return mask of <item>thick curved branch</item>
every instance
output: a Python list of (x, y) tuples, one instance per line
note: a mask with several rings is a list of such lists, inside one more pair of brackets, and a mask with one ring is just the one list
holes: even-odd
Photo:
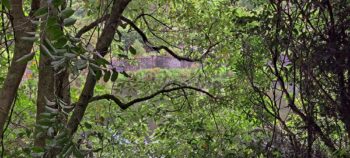
[[(153, 32), (157, 30), (151, 28), (150, 25), (147, 20), (145, 16), (142, 16), (142, 18), (146, 25), (149, 31), (153, 36), (162, 41), (166, 44), (172, 47), (174, 47), (180, 49), (179, 47), (172, 44), (170, 42), (156, 34), (157, 33)], [(172, 27), (171, 27), (157, 19), (153, 16), (152, 15), (148, 15), (151, 17), (157, 22), (166, 27), (167, 29), (172, 30)], [(137, 19), (133, 21), (135, 22), (133, 23), (135, 23)], [(145, 15), (147, 14), (142, 14)]]
[(130, 25), (141, 37), (143, 41), (146, 45), (150, 47), (154, 50), (157, 51), (164, 50), (172, 56), (177, 59), (181, 61), (195, 62), (199, 62), (209, 53), (212, 48), (219, 44), (220, 43), (216, 43), (210, 46), (208, 50), (203, 54), (203, 56), (197, 59), (192, 59), (188, 57), (186, 57), (180, 56), (173, 51), (168, 47), (163, 45), (161, 46), (155, 46), (150, 42), (145, 34), (141, 29), (137, 27), (133, 21), (127, 18), (122, 16), (121, 19), (123, 21)]
[(89, 31), (98, 25), (102, 22), (107, 20), (108, 19), (110, 15), (108, 14), (105, 15), (97, 19), (93, 22), (83, 27), (79, 30), (75, 36), (75, 38), (79, 38), (85, 33)]
[(189, 86), (179, 86), (181, 87), (176, 87), (167, 89), (163, 89), (156, 92), (148, 96), (137, 98), (127, 103), (124, 103), (119, 99), (115, 96), (110, 94), (106, 94), (94, 97), (89, 100), (90, 103), (96, 101), (105, 99), (114, 101), (120, 108), (124, 110), (137, 103), (141, 102), (146, 101), (155, 97), (161, 94), (162, 94), (174, 91), (188, 89), (203, 93), (214, 99), (216, 99), (217, 98), (208, 92), (201, 89)]
[[(121, 20), (125, 22), (131, 26), (141, 37), (144, 43), (151, 48), (156, 51), (164, 50), (170, 54), (170, 55), (179, 60), (187, 61), (192, 62), (198, 62), (205, 58), (212, 48), (219, 44), (219, 42), (216, 43), (210, 46), (209, 47), (205, 53), (199, 58), (197, 59), (193, 59), (186, 57), (180, 56), (170, 49), (170, 48), (163, 45), (161, 46), (153, 46), (145, 34), (141, 29), (137, 27), (133, 21), (125, 17), (121, 17)], [(75, 38), (79, 38), (85, 33), (89, 31), (98, 25), (102, 22), (108, 19), (110, 15), (108, 14), (107, 14), (102, 17), (89, 24), (80, 29), (75, 36)]]

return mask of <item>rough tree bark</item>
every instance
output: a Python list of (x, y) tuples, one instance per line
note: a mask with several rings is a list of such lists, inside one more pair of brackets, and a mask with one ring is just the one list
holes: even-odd
[[(35, 25), (30, 22), (30, 17), (25, 16), (23, 9), (23, 5), (22, 0), (11, 0), (11, 7), (10, 11), (11, 21), (14, 32), (15, 44), (14, 49), (14, 53), (12, 61), (7, 74), (2, 88), (0, 91), (0, 137), (3, 133), (3, 129), (13, 102), (27, 65), (27, 62), (21, 61), (23, 62), (15, 62), (20, 58), (30, 53), (32, 49), (33, 45), (33, 41), (24, 40), (21, 38), (31, 36), (25, 32), (31, 32), (35, 31)], [(39, 0), (32, 0), (32, 4), (31, 13), (38, 9)]]
[[(115, 0), (113, 3), (112, 10), (111, 8), (111, 13), (106, 23), (101, 35), (98, 39), (96, 46), (96, 51), (102, 55), (102, 57), (106, 55), (111, 44), (114, 38), (114, 35), (119, 24), (123, 12), (131, 0)], [(77, 128), (83, 117), (88, 104), (90, 99), (93, 97), (94, 88), (96, 84), (96, 80), (94, 76), (91, 72), (89, 72), (83, 89), (70, 119), (67, 126), (70, 133), (72, 135), (76, 132)]]
[[(52, 101), (57, 97), (61, 99), (68, 104), (70, 104), (70, 96), (69, 77), (69, 73), (65, 70), (58, 74), (57, 73), (51, 65), (52, 59), (44, 54), (42, 48), (40, 51), (39, 69), (38, 90), (37, 101), (36, 122), (40, 121), (40, 114), (45, 111), (46, 102), (46, 98)], [(52, 6), (48, 4), (46, 0), (42, 0), (40, 5), (43, 7), (49, 7), (50, 11), (49, 16), (57, 16), (58, 10)], [(34, 145), (38, 147), (45, 147), (45, 142), (46, 136), (42, 136), (34, 139)], [(45, 34), (45, 26), (43, 25), (41, 29), (42, 32), (41, 37), (41, 45), (46, 38), (50, 40), (55, 37), (49, 37), (49, 36)]]

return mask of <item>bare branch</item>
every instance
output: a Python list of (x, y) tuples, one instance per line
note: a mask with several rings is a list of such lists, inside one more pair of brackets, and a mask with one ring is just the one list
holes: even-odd
[(150, 47), (156, 51), (164, 50), (172, 56), (177, 59), (181, 61), (181, 60), (185, 61), (194, 62), (199, 62), (209, 53), (211, 49), (217, 45), (219, 43), (216, 43), (210, 46), (207, 50), (201, 57), (196, 59), (192, 59), (188, 57), (186, 57), (180, 56), (173, 51), (168, 47), (163, 45), (159, 46), (155, 46), (150, 42), (145, 34), (141, 29), (136, 26), (134, 22), (129, 19), (125, 17), (121, 17), (121, 20), (125, 22), (131, 26), (141, 37), (143, 41), (146, 45)]
[(148, 96), (137, 98), (127, 103), (124, 103), (119, 99), (115, 96), (110, 94), (106, 94), (94, 97), (89, 100), (90, 103), (96, 101), (105, 99), (114, 101), (120, 108), (124, 110), (137, 103), (141, 102), (146, 101), (155, 97), (161, 94), (168, 93), (174, 91), (188, 89), (203, 93), (214, 99), (216, 99), (217, 98), (208, 92), (198, 88), (189, 86), (178, 86), (180, 87), (176, 87), (167, 89), (163, 89), (156, 92)]
[(168, 28), (168, 29), (172, 29), (172, 27), (167, 25), (167, 24), (158, 19), (152, 15), (150, 14), (143, 13), (141, 14), (140, 15), (136, 17), (135, 21), (142, 17), (143, 18), (146, 16), (148, 16), (155, 20), (155, 21)]
[(97, 19), (93, 22), (88, 25), (87, 25), (80, 29), (76, 35), (75, 34), (75, 38), (79, 38), (85, 33), (89, 31), (98, 25), (102, 22), (107, 20), (108, 19), (110, 15), (108, 14), (107, 14), (103, 16), (102, 17)]
[[(210, 45), (206, 52), (199, 58), (197, 59), (192, 59), (188, 57), (186, 57), (180, 56), (173, 51), (168, 47), (163, 45), (161, 46), (153, 46), (143, 31), (135, 25), (135, 23), (129, 19), (125, 17), (121, 17), (121, 20), (125, 22), (131, 26), (141, 37), (144, 43), (151, 48), (156, 51), (164, 50), (170, 54), (170, 55), (179, 60), (187, 61), (192, 62), (198, 62), (205, 58), (207, 55), (211, 50), (213, 48), (219, 44), (219, 42), (218, 42), (214, 44)], [(106, 20), (107, 20), (110, 15), (108, 14), (107, 14), (102, 17), (87, 25), (80, 29), (75, 36), (75, 38), (79, 38), (85, 33), (89, 31), (98, 25), (102, 22)]]

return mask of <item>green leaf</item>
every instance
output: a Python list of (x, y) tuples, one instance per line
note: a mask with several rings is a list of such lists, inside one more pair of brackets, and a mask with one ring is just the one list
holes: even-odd
[(52, 4), (56, 7), (58, 7), (63, 4), (64, 0), (52, 0)]
[(35, 126), (35, 128), (37, 128), (41, 130), (44, 130), (50, 127), (48, 126), (42, 125), (39, 123), (38, 122)]
[(36, 34), (36, 32), (24, 32), (27, 34), (31, 36), (35, 36)]
[(22, 37), (19, 39), (30, 42), (35, 42), (33, 41), (37, 40), (37, 37), (33, 36), (34, 37)]
[(97, 81), (101, 79), (102, 75), (102, 71), (100, 70), (96, 70), (95, 75)]
[(63, 22), (64, 26), (70, 26), (75, 24), (76, 20), (76, 19), (71, 18), (67, 18), (66, 20), (65, 18)]
[(56, 137), (56, 139), (60, 140), (61, 139), (67, 138), (66, 135), (67, 137), (67, 132), (68, 131), (64, 130), (63, 131), (59, 133)]
[(87, 64), (86, 60), (79, 59), (76, 63), (76, 66), (78, 70), (82, 70), (82, 69), (86, 68)]
[(60, 105), (62, 108), (63, 109), (70, 109), (74, 108), (74, 106), (64, 105), (60, 104)]
[(118, 45), (118, 48), (122, 51), (124, 51), (124, 48), (122, 46)]
[(56, 114), (47, 112), (44, 112), (40, 114), (40, 116), (45, 117), (51, 117), (56, 116)]
[(99, 70), (101, 68), (99, 66), (93, 63), (89, 63), (90, 66), (95, 70)]
[(52, 59), (54, 59), (53, 55), (51, 54), (47, 47), (42, 44), (43, 45), (40, 45), (42, 51), (40, 52), (43, 53), (48, 56)]
[[(82, 54), (80, 55), (81, 59), (86, 60), (88, 61), (89, 59), (90, 58), (86, 55)], [(73, 50), (72, 49), (72, 53), (76, 54), (80, 54), (79, 53)]]
[(110, 63), (106, 60), (107, 59), (102, 58), (97, 58), (99, 59), (95, 60), (98, 65), (106, 67), (104, 66)]
[(55, 48), (50, 41), (46, 38), (45, 38), (43, 42), (43, 44), (44, 44), (46, 48), (48, 48), (49, 51), (51, 52), (51, 51), (55, 53), (56, 53), (56, 49)]
[(65, 139), (68, 137), (63, 138), (67, 141), (63, 142), (65, 143), (63, 148), (62, 149), (60, 154), (62, 158), (63, 157), (67, 150), (72, 146), (72, 142), (68, 139)]
[(26, 135), (28, 138), (31, 134), (33, 132), (29, 129), (25, 129)]
[(95, 76), (96, 76), (95, 71), (95, 69), (94, 71), (92, 67), (89, 67), (89, 73), (90, 71), (92, 75)]
[(117, 54), (119, 58), (129, 59), (129, 57), (127, 55), (123, 54)]
[(42, 126), (50, 126), (57, 121), (54, 119), (42, 118), (38, 121), (38, 125), (39, 124)]
[(47, 106), (45, 106), (45, 108), (48, 112), (57, 113), (60, 111), (57, 109), (52, 108)]
[(49, 16), (47, 22), (47, 26), (60, 26), (58, 20), (59, 22), (59, 18), (56, 16)]
[(61, 28), (61, 26), (57, 25), (51, 25), (53, 26), (49, 26), (47, 29), (47, 36), (48, 36), (50, 40), (56, 40), (62, 38), (64, 38), (64, 34)]
[(64, 37), (60, 37), (62, 38), (57, 39), (55, 43), (54, 41), (54, 44), (53, 44), (55, 48), (60, 48), (64, 47), (67, 43), (67, 39)]
[(59, 59), (61, 60), (52, 61), (51, 63), (52, 67), (56, 70), (60, 70), (60, 69), (66, 61), (64, 58)]
[(129, 75), (124, 71), (120, 73), (122, 74), (122, 75), (128, 78), (132, 76)]
[(41, 21), (39, 21), (31, 20), (31, 21), (34, 25), (38, 25), (41, 24)]
[(137, 52), (135, 48), (131, 46), (130, 46), (129, 50), (131, 54), (135, 55)]
[(36, 153), (42, 152), (46, 151), (42, 148), (40, 147), (34, 147), (33, 146), (32, 151)]
[(115, 82), (117, 80), (118, 76), (118, 72), (113, 72), (111, 79), (112, 82)]
[(63, 48), (61, 49), (56, 49), (56, 52), (59, 54), (63, 54), (67, 53), (67, 49)]
[(64, 56), (71, 59), (71, 58), (75, 58), (77, 56), (75, 54), (71, 53), (64, 53)]
[(54, 102), (50, 101), (47, 97), (44, 97), (46, 105), (51, 106), (55, 106), (56, 104), (56, 102)]
[(40, 132), (36, 134), (35, 138), (40, 138), (43, 134), (43, 132)]
[(34, 14), (34, 16), (42, 16), (48, 13), (48, 8), (44, 7), (43, 8), (39, 8)]
[(44, 152), (41, 152), (37, 153), (31, 153), (29, 154), (33, 157), (44, 157), (42, 156), (46, 153)]
[(92, 125), (87, 122), (85, 122), (84, 125), (87, 129), (91, 129), (92, 127)]
[(74, 145), (73, 155), (78, 158), (83, 158), (84, 156), (79, 149), (75, 146)]
[(1, 3), (2, 1), (2, 5), (4, 5), (9, 11), (11, 9), (11, 5), (9, 1), (10, 0), (2, 0)]
[(105, 71), (104, 78), (102, 79), (106, 82), (108, 82), (108, 80), (109, 80), (111, 76), (111, 72), (109, 71)]
[(76, 43), (81, 41), (81, 39), (79, 38), (70, 37), (69, 39), (72, 43)]
[(16, 62), (27, 62), (33, 58), (35, 54), (36, 53), (32, 52), (28, 54), (27, 54), (16, 60)]
[(61, 18), (65, 19), (68, 18), (74, 14), (74, 10), (71, 9), (71, 8), (67, 8), (60, 13)]
[(71, 146), (65, 151), (62, 152), (66, 153), (64, 155), (64, 157), (67, 157), (71, 155), (73, 149), (73, 145), (69, 145)]

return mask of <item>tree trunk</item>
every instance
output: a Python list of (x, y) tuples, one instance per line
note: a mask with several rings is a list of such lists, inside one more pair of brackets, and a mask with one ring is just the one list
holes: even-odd
[[(26, 37), (31, 36), (25, 32), (35, 32), (35, 25), (31, 23), (30, 19), (24, 15), (22, 8), (22, 0), (11, 0), (11, 7), (10, 14), (12, 18), (11, 20), (14, 31), (15, 42), (14, 55), (6, 77), (5, 81), (1, 90), (0, 91), (0, 135), (2, 138), (4, 126), (6, 122), (12, 104), (26, 68), (27, 62), (22, 61), (20, 62), (15, 62), (20, 58), (30, 53), (32, 49), (33, 45), (33, 41), (27, 41), (22, 39), (22, 37)], [(37, 5), (38, 1), (34, 0), (32, 2), (32, 13), (37, 9)]]
[[(37, 99), (37, 103), (36, 122), (40, 121), (40, 114), (44, 112), (46, 104), (46, 98), (51, 101), (52, 101), (57, 97), (61, 99), (68, 104), (70, 104), (70, 95), (69, 78), (69, 74), (67, 70), (65, 70), (57, 74), (51, 65), (52, 59), (44, 54), (45, 54), (41, 48), (40, 52), (39, 69), (38, 92)], [(38, 147), (45, 147), (45, 142), (46, 136), (42, 136), (34, 139), (34, 145)], [(51, 39), (55, 37), (50, 37), (45, 34), (45, 25), (43, 25), (41, 29), (43, 33), (41, 36), (41, 45), (46, 38)], [(58, 12), (53, 6), (49, 6), (50, 10), (50, 16), (57, 16)], [(46, 0), (41, 1), (41, 7), (47, 7), (48, 4)]]
[[(114, 38), (114, 35), (118, 26), (120, 22), (120, 16), (121, 18), (123, 12), (131, 0), (115, 0), (112, 7), (112, 12), (109, 17), (103, 30), (101, 35), (98, 39), (96, 46), (96, 51), (102, 55), (103, 56), (105, 56)], [(89, 72), (85, 83), (84, 88), (77, 103), (73, 113), (67, 125), (71, 135), (72, 135), (76, 132), (77, 128), (83, 117), (89, 101), (93, 95), (94, 88), (96, 84), (96, 80), (94, 76), (93, 76), (91, 72)]]

